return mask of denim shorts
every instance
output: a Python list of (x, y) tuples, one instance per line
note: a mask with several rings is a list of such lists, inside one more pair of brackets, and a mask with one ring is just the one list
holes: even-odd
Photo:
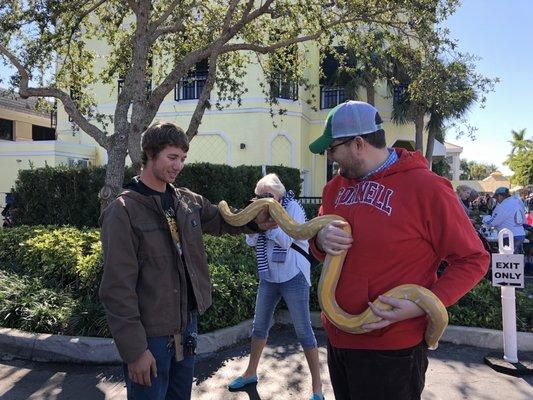
[(262, 339), (267, 339), (275, 307), (282, 296), (289, 310), (298, 339), (304, 350), (317, 347), (317, 342), (311, 324), (309, 306), (309, 286), (303, 274), (301, 272), (297, 275), (288, 281), (280, 283), (269, 282), (263, 279), (260, 280), (257, 295), (255, 313), (253, 324), (252, 337)]

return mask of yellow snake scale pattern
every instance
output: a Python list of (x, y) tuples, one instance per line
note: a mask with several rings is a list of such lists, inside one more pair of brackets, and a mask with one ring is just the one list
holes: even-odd
[[(360, 334), (368, 331), (361, 327), (366, 324), (378, 322), (381, 318), (376, 316), (369, 307), (360, 315), (352, 315), (343, 310), (337, 303), (335, 297), (335, 292), (337, 284), (346, 255), (345, 251), (341, 255), (335, 256), (327, 254), (323, 266), (318, 288), (319, 303), (322, 310), (330, 321), (340, 329), (349, 333)], [(257, 200), (238, 213), (232, 213), (226, 202), (222, 200), (218, 206), (222, 216), (226, 222), (233, 226), (242, 226), (253, 220), (264, 207), (268, 205), (269, 213), (283, 231), (293, 238), (299, 240), (307, 240), (313, 237), (325, 226), (335, 220), (346, 221), (341, 217), (334, 215), (326, 215), (315, 218), (303, 224), (296, 223), (286, 212), (280, 203), (270, 198)], [(425, 339), (430, 349), (436, 349), (448, 323), (448, 316), (446, 308), (438, 298), (429, 290), (421, 286), (413, 284), (405, 284), (387, 291), (384, 295), (400, 299), (407, 299), (416, 303), (426, 312), (428, 319), (428, 326), (425, 333)], [(390, 310), (392, 307), (376, 299), (373, 304), (381, 309)], [(351, 229), (348, 224), (344, 230), (351, 234)]]

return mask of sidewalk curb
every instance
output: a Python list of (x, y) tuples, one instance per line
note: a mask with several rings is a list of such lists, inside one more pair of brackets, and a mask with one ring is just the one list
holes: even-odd
[[(0, 328), (0, 353), (13, 357), (33, 361), (59, 362), (89, 364), (118, 364), (122, 362), (112, 339), (89, 337), (82, 337), (31, 333), (9, 328)], [(252, 328), (252, 320), (250, 319), (233, 326), (198, 336), (198, 354), (201, 359), (223, 348), (228, 347), (239, 341), (249, 339)], [(441, 341), (492, 349), (502, 349), (503, 343), (502, 332), (490, 329), (455, 326), (448, 326)], [(533, 333), (517, 332), (517, 338), (518, 350), (523, 351), (533, 351)], [(285, 325), (293, 324), (287, 310), (281, 310), (276, 313), (274, 323)], [(319, 312), (311, 312), (311, 319), (313, 327), (322, 328)]]

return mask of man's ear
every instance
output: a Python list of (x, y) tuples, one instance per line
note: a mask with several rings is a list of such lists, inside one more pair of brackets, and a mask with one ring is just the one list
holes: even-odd
[(356, 144), (357, 150), (363, 150), (366, 144), (365, 140), (362, 137), (358, 136), (353, 140)]
[(145, 150), (147, 161), (149, 161), (153, 160), (153, 154), (152, 150)]

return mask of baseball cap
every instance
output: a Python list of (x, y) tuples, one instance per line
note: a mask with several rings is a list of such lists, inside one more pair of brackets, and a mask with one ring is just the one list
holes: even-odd
[(500, 187), (495, 190), (494, 195), (502, 195), (509, 194), (509, 189), (505, 187)]
[(364, 135), (383, 129), (383, 122), (376, 108), (366, 102), (356, 101), (347, 101), (336, 106), (328, 113), (322, 135), (308, 146), (310, 150), (314, 154), (322, 153), (328, 148), (334, 140), (340, 138)]

